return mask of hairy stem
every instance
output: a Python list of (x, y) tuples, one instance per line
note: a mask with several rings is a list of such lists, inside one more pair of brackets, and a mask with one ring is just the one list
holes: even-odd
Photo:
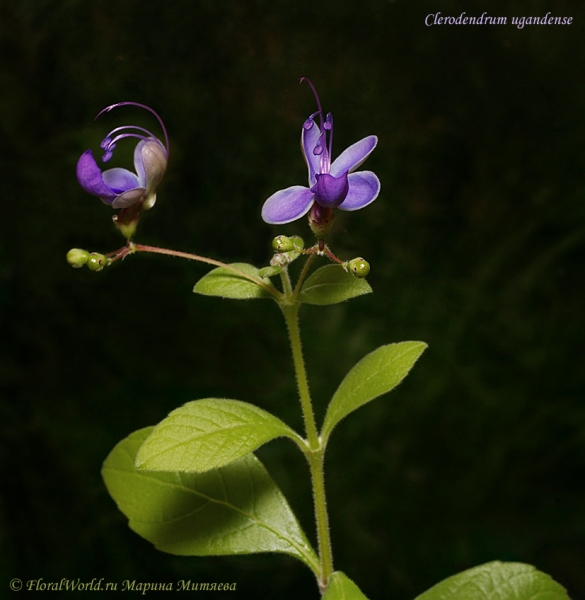
[(311, 254), (305, 263), (302, 270), (296, 285), (293, 296), (295, 300), (297, 299), (301, 289), (304, 281), (308, 273), (310, 267), (316, 256), (316, 254)]
[(325, 490), (324, 475), (324, 448), (318, 434), (309, 389), (307, 375), (303, 357), (298, 318), (299, 303), (295, 302), (291, 304), (281, 304), (289, 334), (298, 389), (305, 428), (309, 448), (306, 454), (310, 469), (312, 484), (320, 563), (319, 586), (323, 594), (333, 569), (333, 565)]

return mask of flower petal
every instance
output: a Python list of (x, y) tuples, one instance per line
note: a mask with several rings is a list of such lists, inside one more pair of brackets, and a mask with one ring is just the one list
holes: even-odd
[(308, 212), (313, 203), (314, 195), (309, 188), (301, 186), (293, 186), (276, 192), (266, 200), (262, 208), (262, 218), (266, 223), (278, 225), (288, 223), (301, 217)]
[(136, 145), (134, 152), (134, 164), (137, 176), (139, 181), (139, 185), (146, 187), (146, 176), (142, 150), (146, 143), (146, 141), (142, 140)]
[(310, 189), (315, 193), (315, 200), (320, 206), (328, 208), (338, 207), (346, 199), (349, 189), (347, 172), (337, 178), (325, 173), (317, 175), (317, 184)]
[(378, 138), (373, 135), (366, 137), (350, 146), (339, 155), (331, 165), (330, 174), (336, 177), (346, 172), (352, 172), (362, 164), (377, 145)]
[[(307, 130), (303, 125), (301, 140), (301, 147), (305, 161), (309, 170), (309, 188), (316, 184), (316, 174), (321, 172), (321, 155), (314, 155), (314, 149), (319, 143), (321, 132), (317, 124), (313, 121), (312, 127)], [(326, 152), (326, 148), (323, 148), (322, 152)]]
[(142, 210), (149, 210), (155, 205), (157, 196), (155, 191), (151, 191), (145, 190), (145, 197), (142, 206)]
[(108, 186), (111, 191), (117, 195), (127, 191), (138, 187), (142, 187), (137, 175), (131, 172), (126, 169), (117, 167), (104, 171), (102, 175), (104, 183)]
[(77, 178), (82, 188), (90, 194), (98, 197), (110, 205), (116, 195), (106, 184), (103, 179), (101, 171), (94, 158), (91, 150), (88, 150), (79, 158), (76, 169)]
[(167, 165), (167, 161), (166, 152), (158, 140), (149, 140), (141, 149), (142, 166), (145, 173), (145, 185), (149, 192), (156, 190), (162, 179), (166, 171)]
[(380, 190), (380, 182), (377, 176), (372, 171), (359, 171), (361, 172), (352, 173), (348, 175), (349, 190), (345, 200), (337, 208), (347, 211), (352, 211), (360, 209), (368, 205), (376, 199)]
[(111, 206), (116, 209), (121, 208), (127, 208), (141, 201), (144, 197), (146, 193), (146, 189), (142, 187), (138, 187), (126, 191), (116, 197)]

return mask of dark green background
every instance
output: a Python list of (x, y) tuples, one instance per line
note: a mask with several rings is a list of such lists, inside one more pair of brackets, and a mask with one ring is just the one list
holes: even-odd
[[(191, 559), (160, 554), (130, 530), (103, 486), (99, 467), (111, 448), (131, 431), (155, 423), (186, 401), (211, 395), (251, 401), (301, 426), (282, 317), (273, 303), (225, 301), (193, 296), (192, 285), (208, 269), (182, 261), (140, 254), (99, 274), (69, 268), (64, 257), (71, 246), (106, 252), (122, 245), (108, 207), (81, 191), (74, 176), (77, 157), (118, 124), (156, 125), (145, 112), (126, 108), (92, 121), (101, 107), (130, 99), (150, 105), (162, 115), (171, 136), (171, 161), (155, 208), (143, 217), (136, 241), (233, 260), (267, 264), (273, 234), (299, 233), (311, 241), (305, 221), (273, 229), (258, 218), (263, 200), (275, 190), (307, 181), (298, 143), (302, 121), (316, 108), (309, 88), (297, 79), (310, 76), (336, 121), (334, 154), (367, 134), (378, 134), (380, 142), (367, 164), (382, 180), (381, 197), (366, 210), (337, 216), (331, 244), (343, 259), (361, 255), (370, 260), (373, 295), (332, 307), (303, 309), (302, 322), (310, 378), (319, 417), (342, 376), (361, 356), (383, 343), (414, 339), (428, 341), (429, 349), (401, 388), (355, 413), (335, 431), (328, 456), (328, 487), (336, 567), (348, 573), (370, 598), (411, 599), (447, 575), (495, 559), (530, 562), (565, 584), (574, 599), (585, 597), (585, 389), (584, 371), (585, 279), (585, 86), (585, 11), (580, 2), (505, 2), (306, 0), (188, 1), (0, 0), (0, 91), (1, 193), (0, 241), (1, 529), (0, 594), (11, 598), (10, 577), (155, 582), (186, 580), (238, 582), (234, 598), (304, 598), (318, 595), (307, 568), (282, 556)], [(312, 536), (313, 528), (306, 465), (292, 444), (277, 439), (259, 452)], [(458, 14), (573, 16), (571, 26), (425, 27), (427, 13)], [(122, 162), (132, 149), (130, 142), (118, 154)]]

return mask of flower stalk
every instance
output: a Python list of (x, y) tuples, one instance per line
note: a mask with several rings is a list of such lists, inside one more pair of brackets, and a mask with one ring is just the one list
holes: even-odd
[(281, 298), (282, 294), (266, 281), (243, 272), (229, 264), (213, 259), (199, 255), (163, 248), (140, 244), (128, 243), (127, 250), (122, 258), (129, 254), (140, 252), (145, 252), (164, 255), (193, 260), (214, 266), (223, 268), (262, 287), (265, 291), (272, 295), (278, 302)]

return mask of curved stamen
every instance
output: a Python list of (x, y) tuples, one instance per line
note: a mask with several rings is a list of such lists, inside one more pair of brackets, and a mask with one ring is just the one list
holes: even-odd
[(105, 152), (102, 158), (102, 162), (108, 162), (112, 156), (117, 142), (125, 138), (132, 137), (140, 140), (145, 142), (154, 140), (158, 141), (159, 140), (150, 134), (150, 137), (146, 137), (137, 133), (128, 132), (128, 133), (118, 135), (113, 139), (106, 138), (101, 145)]
[[(154, 139), (159, 140), (148, 130), (138, 126), (122, 126), (116, 128), (109, 133), (107, 135), (100, 144), (100, 147), (105, 151), (102, 157), (102, 162), (108, 162), (111, 158), (114, 150), (116, 146), (116, 142), (127, 137), (134, 137), (143, 141), (147, 141), (150, 139)], [(126, 133), (118, 135), (112, 139), (112, 134), (126, 129)], [(133, 130), (144, 132), (148, 137), (132, 131)]]
[(106, 138), (110, 140), (106, 148), (106, 150), (110, 148), (115, 147), (116, 142), (120, 141), (120, 140), (125, 138), (132, 137), (144, 141), (155, 140), (156, 138), (151, 134), (147, 137), (139, 134), (131, 132), (126, 132), (128, 133), (121, 134), (112, 139)]
[(329, 132), (328, 148), (329, 160), (331, 160), (332, 152), (333, 125), (333, 118), (332, 113), (327, 113), (326, 120), (323, 128)]
[(318, 113), (320, 121), (319, 128), (321, 132), (318, 143), (313, 150), (313, 154), (321, 157), (321, 173), (329, 173), (331, 161), (332, 151), (333, 117), (330, 112), (323, 119), (323, 111), (317, 91), (309, 78), (302, 77), (299, 83), (306, 82), (313, 92), (317, 105), (318, 111), (312, 114), (305, 122), (303, 126), (305, 130), (309, 130), (314, 122), (314, 118)]
[(140, 126), (129, 125), (127, 126), (121, 126), (114, 129), (108, 133), (103, 141), (110, 140), (112, 135), (120, 131), (127, 130), (132, 130), (140, 131), (147, 134), (150, 137), (156, 137), (150, 131)]
[[(134, 106), (145, 109), (154, 115), (158, 121), (161, 127), (164, 134), (165, 142), (165, 148), (168, 160), (169, 154), (169, 141), (167, 131), (165, 126), (160, 116), (151, 108), (143, 104), (135, 102), (129, 101), (121, 102), (106, 107), (99, 112), (94, 119), (95, 120), (104, 113), (110, 111), (115, 108), (122, 106)], [(142, 129), (143, 128), (135, 127), (138, 129)], [(134, 127), (132, 126), (125, 126), (128, 127)]]
[(319, 113), (320, 123), (320, 128), (322, 128), (323, 122), (323, 113), (319, 97), (317, 92), (315, 88), (310, 79), (305, 77), (300, 78), (300, 83), (305, 82), (309, 85), (313, 92), (317, 104), (318, 110), (315, 114)]

